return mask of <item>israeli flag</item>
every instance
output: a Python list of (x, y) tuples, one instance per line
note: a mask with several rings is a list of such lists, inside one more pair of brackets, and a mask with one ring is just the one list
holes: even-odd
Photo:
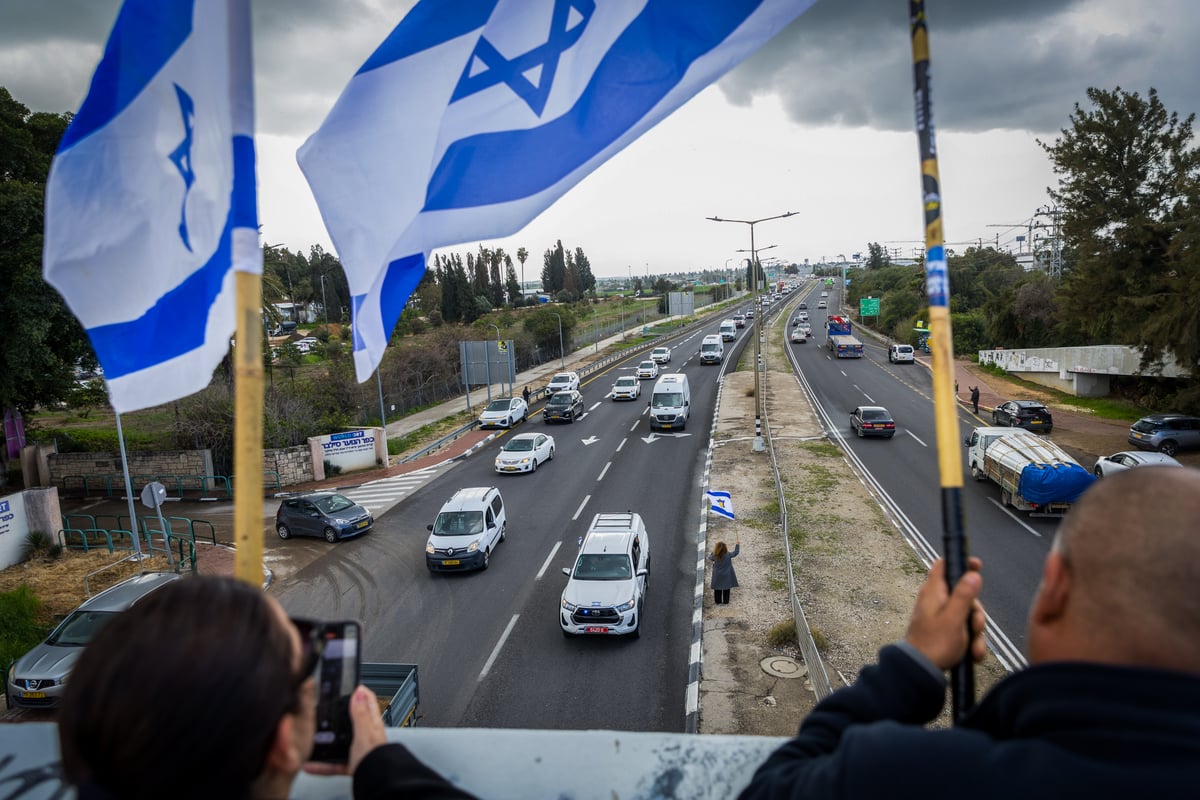
[(375, 370), (403, 306), (425, 270), (427, 254), (435, 248), (515, 234), (585, 176), (746, 57), (811, 5), (811, 0), (459, 0), (452, 3), (426, 0), (417, 4), (357, 72), (318, 131), (299, 149), (298, 158), (347, 275), (353, 302), (354, 354), (360, 382)]
[(61, 293), (86, 330), (105, 374), (110, 400), (117, 413), (164, 403), (203, 389), (228, 349), (235, 326), (235, 270), (261, 275), (261, 251), (258, 247), (249, 0), (125, 0), (88, 93), (60, 143), (47, 183), (43, 276)]
[(734, 512), (730, 493), (723, 491), (709, 491), (705, 493), (710, 503), (710, 512), (720, 515), (729, 519), (736, 519)]

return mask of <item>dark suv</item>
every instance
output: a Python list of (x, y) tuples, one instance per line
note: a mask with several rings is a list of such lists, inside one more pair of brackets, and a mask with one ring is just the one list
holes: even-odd
[(994, 426), (1019, 427), (1039, 433), (1050, 433), (1053, 426), (1052, 415), (1045, 405), (1037, 401), (1011, 400), (1000, 404), (993, 410), (992, 417)]
[(582, 417), (584, 410), (584, 401), (581, 393), (574, 390), (558, 391), (552, 395), (543, 410), (543, 420), (548, 423), (554, 421), (569, 421), (573, 423), (577, 418)]
[(1200, 447), (1200, 418), (1178, 414), (1157, 414), (1143, 417), (1131, 426), (1128, 438), (1129, 443), (1141, 449), (1154, 450), (1173, 456), (1181, 449)]

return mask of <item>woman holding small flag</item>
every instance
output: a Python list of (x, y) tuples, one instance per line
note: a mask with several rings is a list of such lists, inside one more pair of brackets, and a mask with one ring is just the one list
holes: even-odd
[(740, 553), (740, 535), (735, 541), (735, 547), (731, 552), (723, 541), (718, 541), (714, 547), (713, 552), (706, 557), (713, 565), (712, 569), (711, 586), (713, 590), (715, 605), (729, 604), (730, 590), (739, 585), (731, 559), (735, 557)]

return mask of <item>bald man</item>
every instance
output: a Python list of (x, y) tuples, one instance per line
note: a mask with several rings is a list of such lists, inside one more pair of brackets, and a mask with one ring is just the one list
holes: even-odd
[(967, 637), (967, 619), (981, 633), (984, 615), (977, 601), (982, 583), (977, 559), (950, 594), (945, 587), (942, 561), (935, 564), (918, 596), (905, 640), (881, 649), (878, 664), (864, 668), (856, 683), (829, 696), (805, 719), (798, 733), (759, 768), (741, 798), (1016, 798), (1193, 797), (1200, 794), (1200, 470), (1146, 466), (1097, 481), (1065, 517), (1046, 560), (1028, 624), (1029, 667), (995, 685), (958, 728), (934, 731), (923, 727), (940, 713), (945, 697), (945, 673), (969, 651), (977, 661), (986, 654), (982, 633)]

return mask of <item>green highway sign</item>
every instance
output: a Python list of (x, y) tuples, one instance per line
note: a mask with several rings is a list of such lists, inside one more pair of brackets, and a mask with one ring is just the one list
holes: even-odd
[(859, 313), (861, 317), (870, 316), (879, 317), (880, 308), (880, 300), (877, 298), (860, 298), (860, 309)]

